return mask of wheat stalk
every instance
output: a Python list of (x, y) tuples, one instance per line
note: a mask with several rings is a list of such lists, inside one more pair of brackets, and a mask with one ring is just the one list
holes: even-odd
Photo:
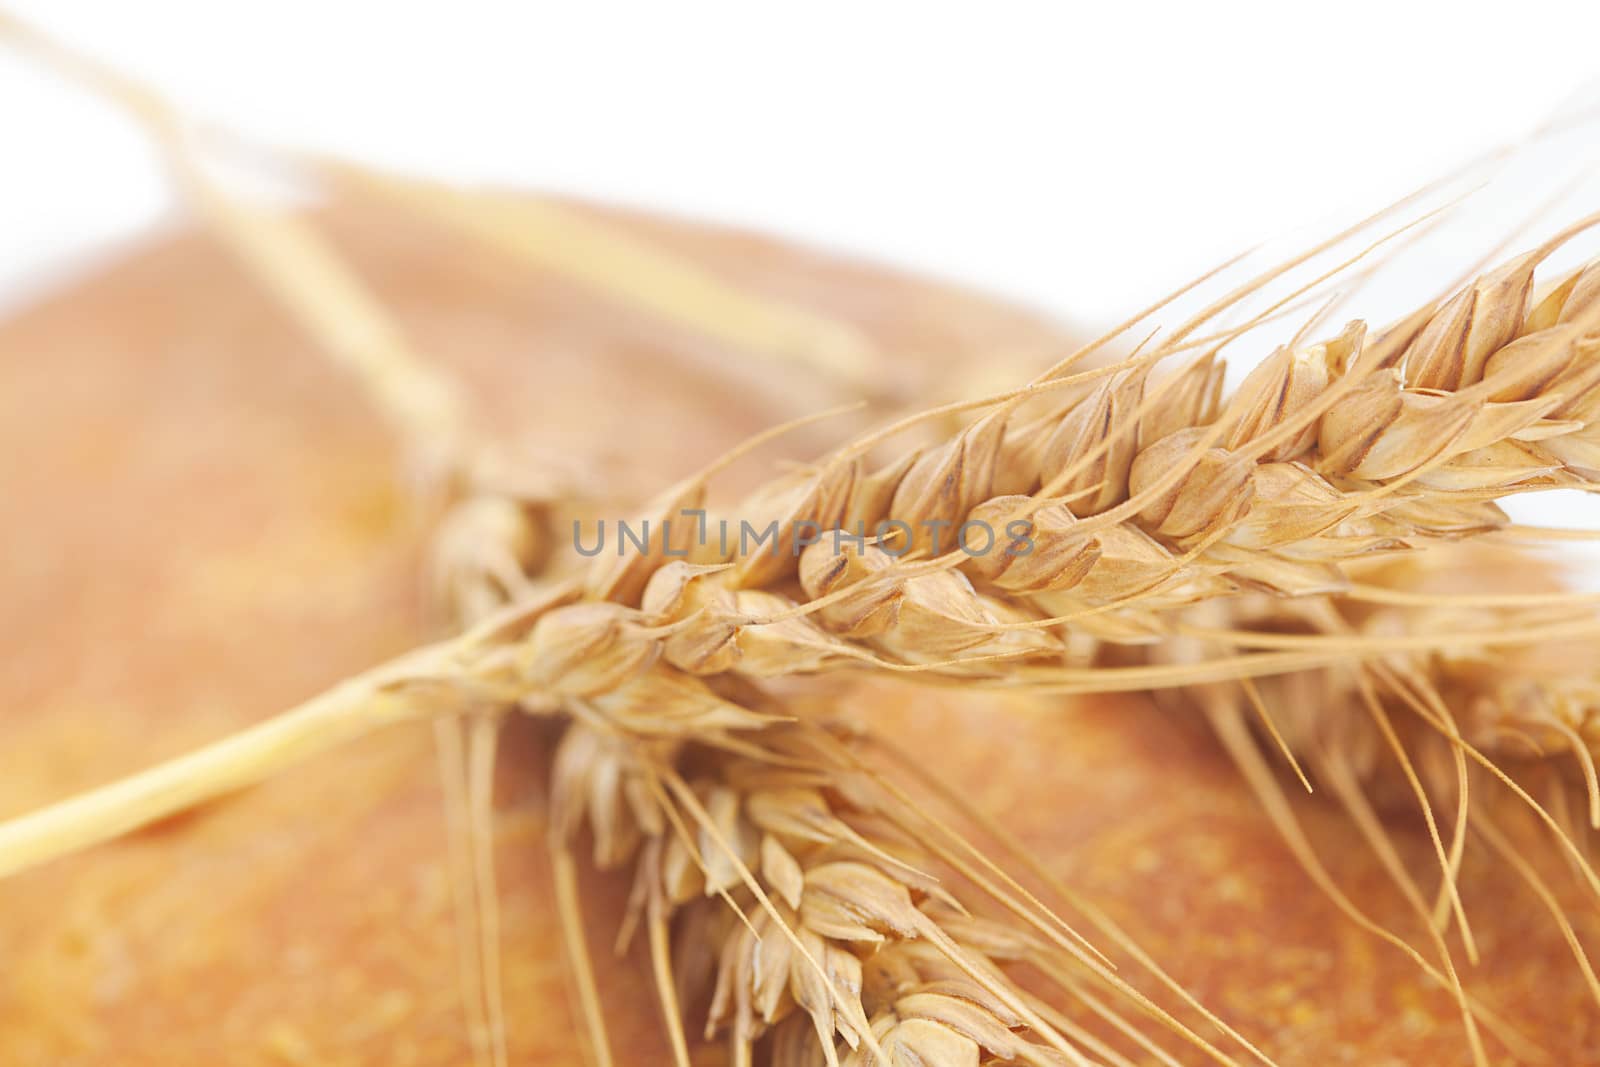
[(751, 353), (765, 364), (794, 367), (813, 381), (827, 382), (842, 395), (864, 395), (874, 390), (880, 357), (859, 330), (810, 310), (762, 298), (734, 286), (693, 263), (620, 230), (589, 219), (550, 200), (490, 196), (376, 172), (341, 160), (311, 160), (304, 162), (352, 196), (390, 201), (407, 215), (434, 220), (528, 269), (556, 271), (659, 317), (721, 341), (734, 350)]

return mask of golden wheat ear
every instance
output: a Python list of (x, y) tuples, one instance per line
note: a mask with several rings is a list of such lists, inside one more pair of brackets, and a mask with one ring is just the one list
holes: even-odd
[[(950, 827), (929, 818), (851, 750), (853, 743), (813, 724), (797, 709), (797, 723), (739, 734), (635, 732), (587, 708), (577, 708), (554, 759), (552, 845), (570, 867), (571, 843), (587, 829), (600, 867), (633, 866), (636, 906), (647, 911), (653, 970), (679, 1062), (687, 1055), (680, 1004), (710, 998), (707, 1037), (727, 1034), (734, 1062), (750, 1062), (762, 1042), (829, 1062), (857, 1062), (866, 1053), (903, 1057), (916, 1048), (928, 1063), (962, 1063), (973, 1054), (1019, 1064), (1130, 1062), (1115, 1046), (1125, 1040), (1161, 1062), (1175, 1062), (1170, 1053), (1125, 1014), (1119, 1000), (1216, 1064), (1239, 1063), (1123, 979), (1099, 951)], [(685, 929), (716, 932), (714, 973), (668, 977), (674, 915)], [(1036, 968), (1072, 1003), (1112, 1028), (1110, 1041), (1023, 990), (1009, 972), (1022, 963)], [(606, 1032), (598, 997), (579, 985), (579, 1011), (599, 1048)], [(1203, 1007), (1201, 1012), (1261, 1063), (1271, 1060)], [(697, 919), (707, 907), (725, 907), (736, 920), (719, 926)], [(585, 955), (575, 909), (564, 924), (575, 936), (575, 956)], [(978, 906), (998, 908), (993, 917), (981, 917)]]

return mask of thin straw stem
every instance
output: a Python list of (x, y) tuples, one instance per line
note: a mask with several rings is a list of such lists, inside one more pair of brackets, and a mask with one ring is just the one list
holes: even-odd
[(272, 718), (188, 754), (0, 825), (0, 879), (68, 854), (117, 837), (235, 790), (261, 781), (295, 763), (392, 723), (433, 716), (438, 702), (420, 699), (417, 690), (393, 688), (384, 684), (394, 676), (388, 672), (362, 675)]

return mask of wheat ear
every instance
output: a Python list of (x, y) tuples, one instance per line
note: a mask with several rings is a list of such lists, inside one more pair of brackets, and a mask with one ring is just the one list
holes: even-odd
[[(1068, 690), (1182, 684), (1253, 673), (1277, 673), (1382, 650), (1346, 642), (1265, 648), (1264, 638), (1239, 637), (1251, 655), (1215, 658), (1178, 669), (1111, 670), (1088, 665), (1097, 645), (1152, 643), (1172, 633), (1171, 612), (1192, 603), (1258, 590), (1289, 598), (1346, 589), (1352, 561), (1506, 529), (1494, 496), (1594, 483), (1590, 445), (1600, 414), (1600, 364), (1595, 357), (1600, 265), (1571, 276), (1529, 311), (1532, 267), (1553, 244), (1368, 342), (1360, 326), (1303, 353), (1281, 352), (1224, 406), (1216, 400), (1217, 365), (1210, 354), (1145, 392), (1146, 362), (1047, 380), (1005, 398), (952, 441), (872, 470), (861, 461), (862, 441), (764, 488), (732, 511), (744, 522), (779, 531), (769, 551), (705, 543), (682, 516), (701, 514), (704, 486), (692, 479), (663, 496), (647, 512), (659, 533), (647, 552), (624, 552), (596, 561), (585, 577), (587, 601), (543, 619), (529, 664), (568, 662), (578, 649), (615, 645), (618, 663), (638, 663), (653, 648), (671, 668), (704, 677), (731, 672), (754, 678), (845, 668), (963, 677), (989, 684)], [(1028, 524), (1016, 542), (988, 552), (934, 551), (923, 537), (852, 542), (831, 530), (959, 528), (978, 515), (987, 530), (1018, 521)], [(1591, 619), (1560, 627), (1417, 635), (1415, 646), (1522, 644), (1595, 630)], [(1089, 386), (1055, 415), (1016, 420), (1017, 402), (1069, 385)], [(1441, 350), (1456, 352), (1459, 389), (1439, 389)], [(1072, 502), (1054, 502), (1081, 474)]]
[[(711, 994), (705, 1034), (728, 1033), (735, 1062), (749, 1062), (751, 1046), (766, 1032), (788, 1055), (816, 1054), (830, 1063), (880, 1050), (896, 1063), (920, 1048), (928, 1063), (964, 1063), (977, 1052), (1008, 1064), (1085, 1063), (1084, 1052), (1115, 1062), (1119, 1055), (1015, 986), (1000, 964), (1027, 961), (1054, 975), (1105, 983), (1220, 1064), (1235, 1061), (1137, 993), (1089, 945), (1046, 909), (920, 829), (913, 812), (840, 754), (840, 742), (809, 723), (718, 737), (697, 733), (638, 735), (581, 706), (554, 759), (552, 846), (570, 850), (581, 827), (590, 831), (598, 867), (634, 866), (636, 923), (647, 926), (658, 986), (676, 1049), (688, 1047), (675, 1005)], [(698, 978), (680, 965), (673, 983), (663, 931), (674, 914), (722, 949), (712, 973)], [(1001, 920), (975, 920), (930, 872), (950, 866), (1009, 914)], [(686, 763), (705, 768), (690, 778), (677, 768)], [(1124, 1023), (1136, 1042), (1150, 1040)]]

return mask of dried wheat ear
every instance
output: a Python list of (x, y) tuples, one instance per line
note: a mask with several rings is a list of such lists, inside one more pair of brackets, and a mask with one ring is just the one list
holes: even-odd
[[(1100, 645), (1155, 643), (1170, 634), (1173, 609), (1247, 590), (1289, 597), (1342, 592), (1350, 562), (1494, 531), (1509, 525), (1494, 498), (1537, 489), (1591, 486), (1600, 469), (1599, 264), (1578, 272), (1529, 309), (1533, 270), (1547, 250), (1531, 254), (1370, 340), (1359, 322), (1328, 343), (1274, 353), (1226, 403), (1219, 398), (1221, 340), (1175, 340), (1109, 368), (1068, 375), (1063, 367), (995, 406), (949, 440), (873, 469), (864, 457), (870, 437), (770, 484), (730, 510), (741, 524), (778, 531), (776, 546), (730, 545), (696, 535), (705, 486), (697, 479), (668, 492), (648, 513), (658, 535), (648, 550), (607, 553), (585, 571), (576, 601), (543, 614), (522, 657), (535, 683), (560, 690), (572, 664), (607, 693), (649, 677), (644, 662), (702, 677), (728, 672), (756, 678), (841, 667), (909, 671), (999, 685), (1084, 690), (1204, 681), (1200, 673), (1085, 670)], [(1009, 543), (932, 551), (938, 532), (1015, 531)], [(1315, 652), (1256, 655), (1235, 670), (1254, 675), (1302, 666)], [(1173, 375), (1152, 379), (1158, 360), (1194, 348), (1198, 355)], [(889, 531), (873, 543), (828, 531)], [(1050, 405), (1042, 414), (1023, 405), (1040, 398)]]

